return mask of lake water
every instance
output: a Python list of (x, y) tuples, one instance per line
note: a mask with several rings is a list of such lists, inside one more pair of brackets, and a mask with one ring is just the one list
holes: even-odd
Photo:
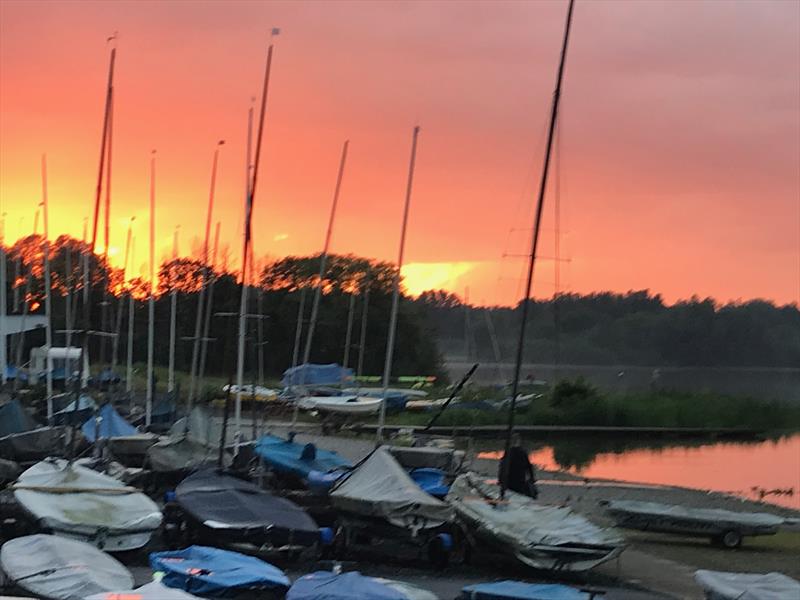
[[(780, 490), (793, 493), (763, 495), (764, 501), (795, 509), (800, 509), (800, 434), (775, 440), (756, 443), (729, 443), (723, 442), (694, 446), (675, 446), (656, 448), (635, 448), (593, 452), (588, 457), (585, 453), (586, 441), (581, 442), (584, 451), (570, 455), (570, 448), (560, 445), (546, 445), (530, 452), (531, 462), (550, 470), (562, 469), (582, 476), (648, 484), (671, 485), (730, 493), (751, 499), (760, 499), (763, 491)], [(478, 454), (479, 458), (498, 459), (502, 452), (490, 450)], [(581, 460), (575, 465), (574, 454), (580, 454)]]

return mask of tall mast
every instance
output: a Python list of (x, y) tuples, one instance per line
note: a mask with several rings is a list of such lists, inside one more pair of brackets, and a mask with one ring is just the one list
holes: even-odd
[[(544, 162), (538, 195), (528, 268), (525, 294), (521, 301), (521, 318), (512, 386), (512, 390), (505, 447), (506, 457), (511, 447), (511, 439), (514, 427), (515, 406), (518, 393), (521, 366), (523, 358), (525, 337), (536, 255), (540, 230), (542, 212), (546, 190), (555, 129), (557, 121), (565, 62), (572, 19), (574, 0), (569, 0), (566, 22), (555, 89), (553, 96)], [(501, 480), (501, 495), (505, 494), (505, 483), (507, 479), (509, 464), (509, 460), (503, 460), (504, 476)]]
[[(175, 287), (175, 283), (173, 280), (170, 295), (171, 310), (170, 315), (170, 334), (169, 351), (168, 374), (168, 392), (172, 392), (174, 388), (175, 378), (175, 374), (174, 370), (175, 364), (176, 319), (176, 315), (177, 291)], [(178, 256), (178, 238), (180, 225), (175, 227), (173, 243), (172, 266), (175, 269), (175, 262)]]
[(221, 222), (216, 223), (211, 263), (211, 279), (208, 285), (207, 292), (206, 310), (204, 320), (201, 344), (201, 350), (198, 381), (197, 389), (199, 393), (203, 388), (207, 351), (209, 339), (210, 323), (213, 308), (214, 292), (216, 277), (215, 267), (216, 265)]
[(382, 441), (386, 412), (386, 398), (390, 381), (394, 349), (401, 278), (401, 271), (403, 266), (406, 234), (413, 182), (417, 145), (420, 128), (416, 125), (413, 131), (412, 144), (405, 200), (404, 211), (401, 231), (398, 260), (393, 289), (392, 304), (382, 385), (382, 398), (377, 436), (378, 443)]
[(46, 391), (48, 424), (52, 421), (53, 413), (53, 405), (52, 401), (53, 391), (53, 368), (51, 355), (52, 341), (52, 315), (51, 282), (50, 263), (49, 254), (50, 250), (49, 241), (48, 201), (47, 180), (47, 170), (46, 155), (43, 154), (41, 160), (42, 194), (43, 226), (43, 252), (45, 296), (46, 327), (45, 331), (46, 341)]
[(114, 98), (113, 86), (109, 97), (108, 120), (108, 133), (106, 167), (106, 179), (104, 209), (104, 231), (103, 254), (105, 273), (103, 284), (103, 300), (101, 306), (101, 331), (105, 334), (100, 337), (100, 367), (104, 369), (107, 363), (106, 356), (107, 342), (105, 333), (108, 329), (108, 321), (110, 306), (110, 293), (109, 289), (110, 279), (109, 249), (110, 241), (110, 215), (111, 193), (111, 178), (113, 135), (113, 118)]
[(347, 320), (345, 340), (345, 345), (342, 365), (343, 367), (343, 371), (347, 369), (349, 365), (349, 359), (351, 350), (353, 322), (354, 318), (355, 302), (355, 294), (352, 290), (349, 296), (348, 315)]
[(149, 428), (151, 421), (151, 415), (154, 393), (153, 369), (154, 355), (154, 304), (156, 271), (155, 266), (155, 149), (151, 154), (150, 171), (150, 212), (149, 259), (150, 276), (148, 302), (148, 332), (147, 365), (146, 405), (145, 414), (145, 426)]
[(300, 298), (298, 306), (298, 311), (295, 334), (292, 359), (292, 367), (297, 367), (299, 360), (299, 354), (305, 310), (306, 289), (304, 286), (300, 291)]
[(189, 388), (187, 414), (191, 411), (195, 396), (199, 393), (198, 378), (198, 361), (200, 349), (200, 340), (207, 282), (209, 274), (208, 262), (209, 258), (210, 229), (212, 220), (216, 179), (220, 148), (224, 143), (223, 139), (217, 142), (212, 162), (211, 177), (203, 251), (203, 262), (201, 288), (198, 294), (198, 301), (193, 342), (193, 350), (190, 374), (190, 384)]
[[(237, 388), (235, 414), (235, 443), (237, 447), (241, 436), (241, 391), (243, 383), (244, 349), (244, 338), (246, 315), (247, 287), (246, 282), (248, 249), (251, 241), (252, 229), (252, 217), (259, 170), (265, 115), (267, 103), (272, 58), (274, 49), (272, 40), (268, 48), (261, 102), (261, 106), (252, 177), (248, 190), (245, 214), (244, 239), (242, 259), (241, 298), (239, 316), (239, 332), (237, 366)], [(280, 33), (279, 29), (273, 28), (271, 33), (272, 37)]]
[(350, 140), (346, 140), (343, 145), (331, 208), (325, 240), (322, 253), (320, 257), (320, 266), (317, 283), (312, 304), (312, 309), (303, 357), (303, 365), (309, 362), (311, 349), (319, 310), (319, 306), (330, 245), (341, 186), (347, 155)]
[(359, 335), (359, 351), (357, 367), (357, 377), (361, 377), (363, 374), (363, 364), (368, 318), (369, 297), (370, 289), (369, 271), (364, 283), (363, 298), (363, 305), (361, 317), (361, 321)]
[[(127, 288), (128, 319), (127, 328), (127, 348), (126, 371), (126, 391), (129, 395), (132, 391), (133, 375), (132, 361), (134, 320), (134, 304), (132, 291), (126, 280), (122, 281)], [(132, 217), (129, 224), (126, 243), (125, 270), (124, 278), (127, 278), (128, 265), (129, 263), (132, 270), (135, 260), (135, 250), (134, 241), (132, 235), (132, 228), (135, 217)]]
[(7, 382), (7, 340), (5, 328), (7, 309), (7, 293), (6, 289), (7, 279), (6, 266), (5, 229), (5, 224), (6, 212), (0, 215), (0, 381), (4, 387)]

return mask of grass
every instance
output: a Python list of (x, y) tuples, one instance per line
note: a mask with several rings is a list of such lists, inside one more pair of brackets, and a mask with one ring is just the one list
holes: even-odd
[[(518, 413), (516, 423), (520, 425), (556, 425), (630, 427), (669, 427), (744, 428), (767, 431), (786, 430), (800, 430), (800, 405), (700, 392), (655, 391), (642, 393), (614, 394), (602, 392), (582, 381), (561, 382), (525, 410)], [(449, 426), (501, 425), (507, 421), (507, 412), (458, 409), (454, 404), (442, 414), (437, 424)], [(418, 425), (428, 423), (432, 413), (421, 414), (403, 413), (390, 418), (393, 424)]]

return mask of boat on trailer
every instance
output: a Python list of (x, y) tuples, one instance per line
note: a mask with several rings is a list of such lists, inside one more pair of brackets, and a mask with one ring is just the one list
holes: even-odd
[(767, 513), (737, 512), (719, 509), (704, 509), (651, 502), (619, 500), (607, 502), (606, 511), (619, 527), (638, 530), (709, 538), (714, 542), (729, 548), (735, 548), (740, 546), (745, 536), (775, 535), (786, 519)]
[(481, 540), (503, 553), (510, 554), (522, 563), (535, 569), (579, 572), (588, 570), (602, 563), (616, 558), (624, 549), (624, 541), (614, 530), (602, 528), (566, 507), (544, 505), (526, 496), (507, 490), (502, 497), (499, 486), (488, 483), (474, 473), (466, 473), (455, 479), (445, 500), (454, 508), (458, 518), (466, 525), (473, 547)]
[(133, 550), (144, 547), (161, 524), (162, 515), (155, 503), (138, 489), (126, 486), (121, 481), (80, 465), (61, 459), (53, 459), (40, 462), (23, 472), (12, 487), (14, 498), (28, 521), (42, 532), (52, 533), (90, 543), (101, 549), (111, 552)]
[(327, 529), (320, 529), (315, 521), (301, 508), (289, 500), (276, 496), (252, 483), (216, 470), (205, 470), (190, 475), (175, 489), (175, 504), (181, 509), (179, 530), (189, 532), (190, 536), (211, 541), (216, 544), (251, 544), (263, 551), (292, 553), (319, 546), (332, 540), (333, 532)]

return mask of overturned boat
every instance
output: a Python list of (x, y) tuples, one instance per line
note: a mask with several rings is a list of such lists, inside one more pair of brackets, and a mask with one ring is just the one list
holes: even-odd
[(296, 580), (286, 595), (286, 600), (439, 600), (436, 595), (428, 591), (404, 582), (365, 576), (356, 571), (337, 574), (332, 572), (321, 571), (302, 576)]
[(278, 568), (257, 558), (235, 552), (208, 547), (195, 545), (182, 550), (152, 553), (149, 558), (151, 568), (155, 571), (164, 572), (162, 583), (169, 587), (179, 589), (196, 595), (217, 598), (227, 598), (245, 594), (257, 594), (264, 599), (270, 593), (281, 599), (290, 585), (290, 579)]
[(543, 505), (526, 496), (507, 490), (502, 499), (499, 486), (487, 483), (472, 472), (458, 476), (452, 485), (446, 498), (475, 541), (480, 540), (505, 553), (509, 553), (525, 565), (542, 570), (585, 571), (618, 556), (624, 547), (622, 538), (613, 530), (600, 528), (569, 508)]
[(307, 411), (316, 411), (322, 413), (336, 415), (356, 415), (375, 414), (380, 410), (382, 399), (365, 396), (348, 395), (328, 396), (320, 396), (314, 395), (300, 397), (297, 401), (300, 408)]
[(215, 470), (204, 470), (189, 476), (175, 489), (175, 500), (184, 518), (179, 530), (191, 532), (199, 538), (227, 544), (248, 543), (266, 551), (293, 552), (332, 541), (333, 533), (329, 530), (321, 530), (316, 523), (305, 511), (289, 500), (274, 495), (252, 483)]
[(101, 549), (112, 552), (138, 549), (146, 545), (155, 531), (160, 527), (162, 518), (161, 512), (152, 500), (135, 488), (128, 487), (118, 480), (85, 467), (59, 459), (53, 459), (40, 462), (23, 472), (12, 487), (14, 497), (27, 519), (41, 531), (90, 543)]
[(607, 512), (619, 527), (661, 533), (669, 533), (710, 538), (711, 540), (729, 548), (735, 548), (741, 545), (744, 536), (774, 535), (784, 522), (784, 518), (767, 513), (753, 513), (737, 512), (719, 509), (702, 509), (683, 506), (639, 501), (610, 501), (606, 507)]
[(86, 543), (51, 535), (38, 534), (13, 539), (5, 543), (0, 550), (0, 565), (9, 582), (24, 592), (39, 597), (61, 600), (75, 600), (125, 587), (133, 587), (134, 579), (126, 567), (109, 555)]

